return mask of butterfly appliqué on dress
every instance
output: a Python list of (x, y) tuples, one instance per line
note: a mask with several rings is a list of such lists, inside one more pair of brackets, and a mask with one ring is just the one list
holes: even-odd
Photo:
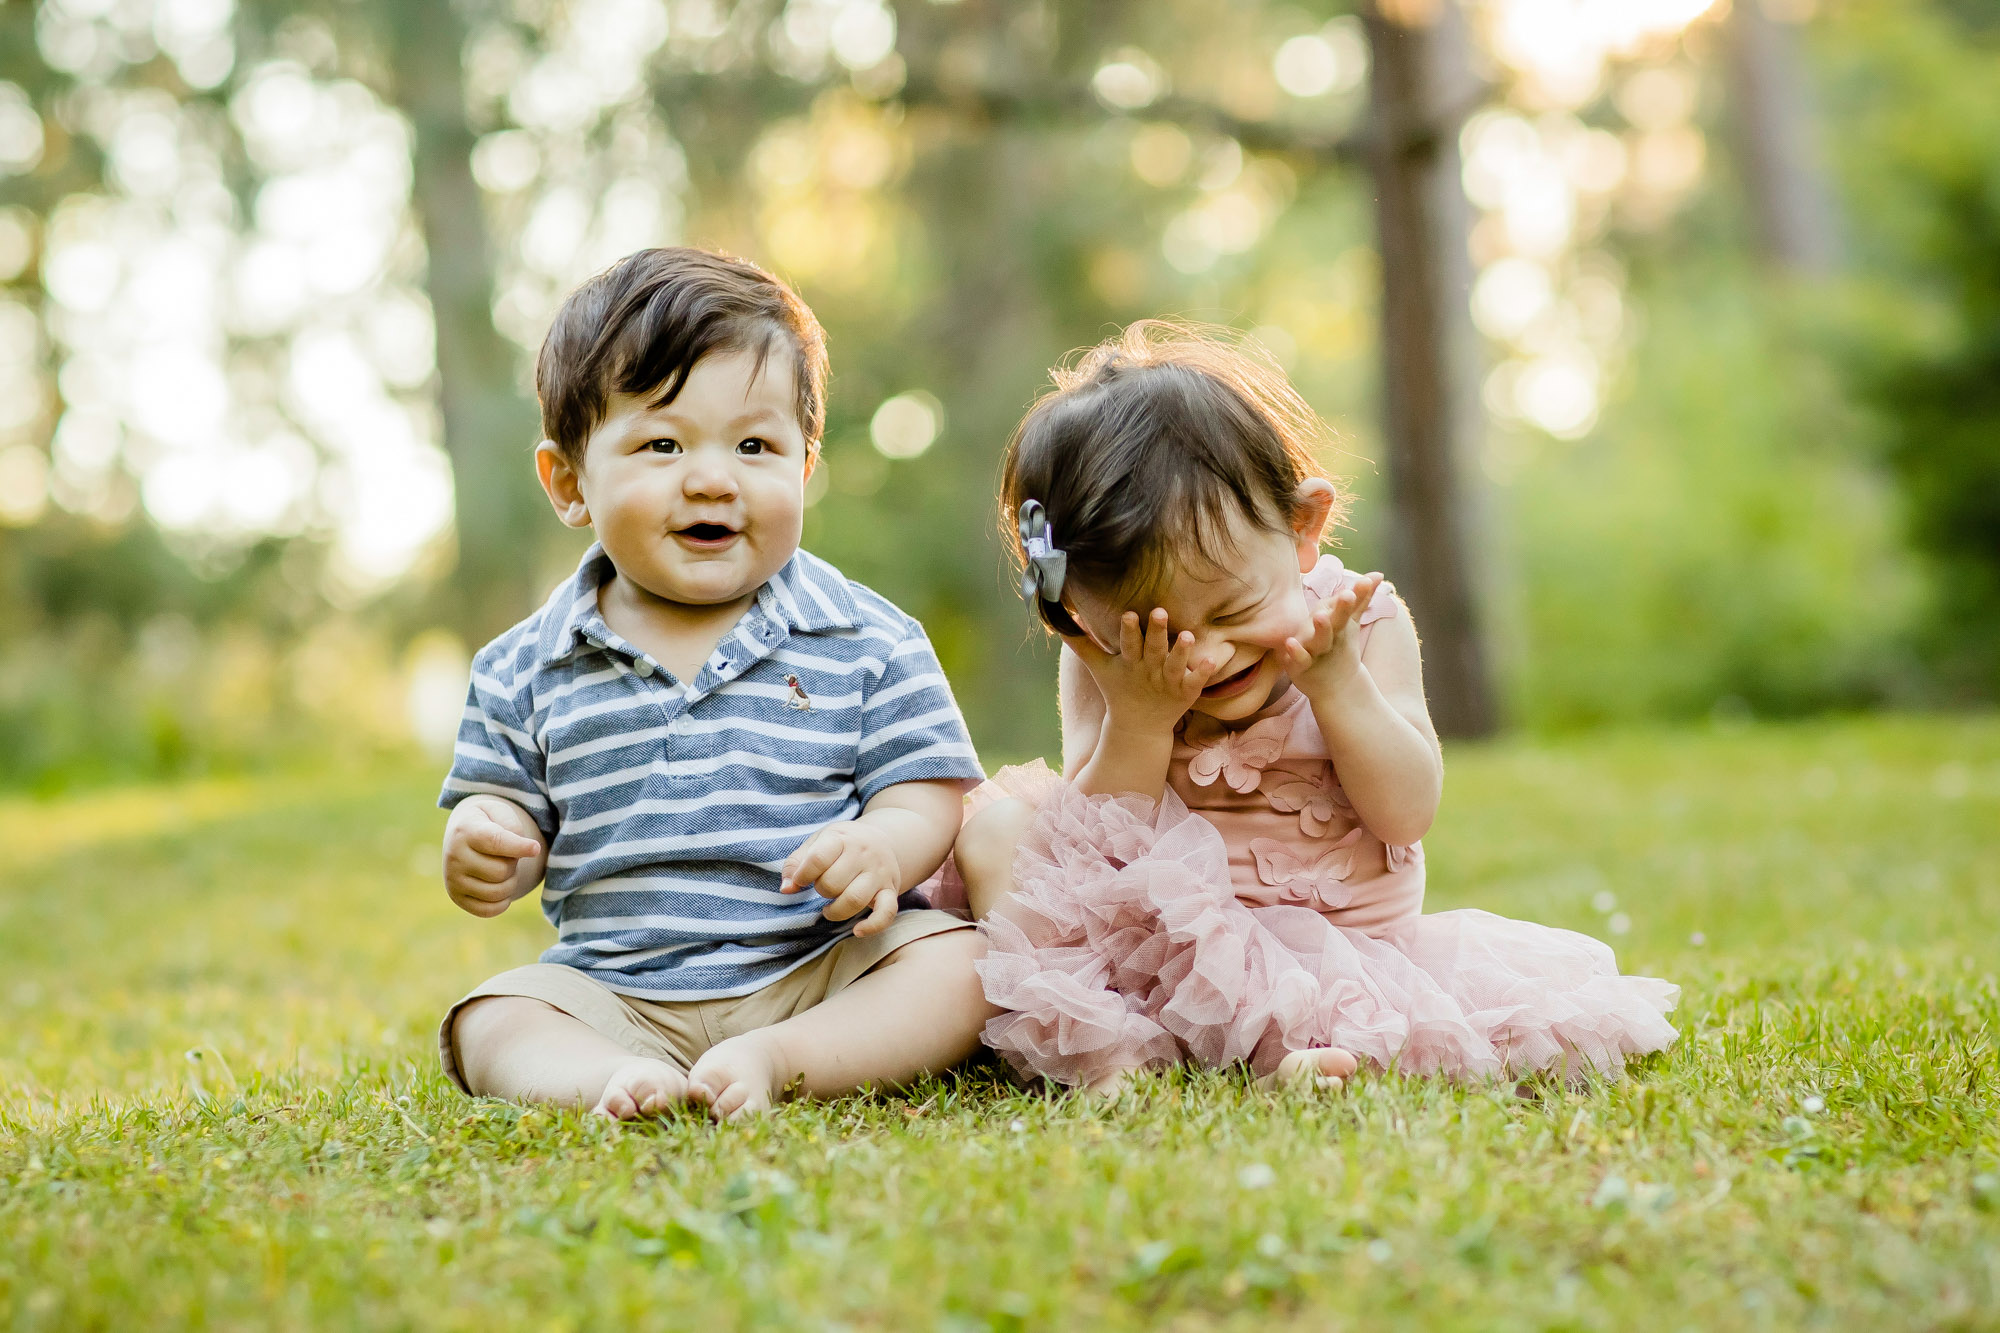
[(1296, 846), (1271, 839), (1255, 839), (1249, 844), (1261, 883), (1275, 889), (1279, 900), (1333, 910), (1347, 906), (1351, 896), (1343, 883), (1353, 871), (1355, 853), (1363, 835), (1359, 825), (1336, 842), (1323, 848), (1306, 847), (1303, 856)]
[(1358, 822), (1353, 807), (1346, 797), (1330, 764), (1322, 764), (1312, 777), (1303, 777), (1281, 770), (1265, 772), (1262, 776), (1261, 787), (1273, 809), (1282, 812), (1297, 812), (1302, 833), (1315, 838), (1325, 835), (1337, 820), (1353, 823)]
[(1266, 767), (1280, 757), (1290, 728), (1290, 719), (1280, 714), (1238, 731), (1227, 730), (1212, 719), (1198, 714), (1189, 720), (1183, 732), (1184, 742), (1195, 751), (1188, 764), (1189, 779), (1199, 786), (1212, 786), (1219, 776), (1228, 787), (1242, 794), (1256, 790)]

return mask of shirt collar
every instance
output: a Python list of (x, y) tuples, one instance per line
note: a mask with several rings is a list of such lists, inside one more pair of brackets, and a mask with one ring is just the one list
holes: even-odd
[(846, 579), (828, 563), (801, 549), (758, 591), (758, 602), (768, 613), (797, 633), (857, 628), (860, 623), (858, 610)]
[[(828, 563), (800, 549), (758, 590), (755, 603), (773, 620), (797, 633), (859, 627), (859, 612), (845, 578)], [(569, 656), (592, 623), (602, 623), (598, 605), (599, 588), (615, 571), (601, 544), (594, 542), (581, 560), (575, 573), (554, 591), (545, 604), (536, 660), (550, 666)]]
[(560, 661), (571, 653), (587, 621), (597, 616), (597, 592), (604, 580), (610, 576), (613, 568), (600, 543), (593, 543), (582, 558), (575, 573), (552, 592), (543, 607), (536, 656), (537, 664), (547, 666)]

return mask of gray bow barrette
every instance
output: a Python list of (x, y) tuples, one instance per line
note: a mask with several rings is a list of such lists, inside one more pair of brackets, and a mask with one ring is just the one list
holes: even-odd
[(1039, 501), (1028, 499), (1019, 508), (1019, 533), (1026, 560), (1021, 585), (1022, 596), (1032, 607), (1038, 600), (1059, 603), (1066, 575), (1067, 555), (1053, 545), (1053, 537), (1044, 508)]

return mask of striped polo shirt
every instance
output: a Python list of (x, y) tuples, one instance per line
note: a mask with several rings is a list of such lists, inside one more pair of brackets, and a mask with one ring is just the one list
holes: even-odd
[(592, 546), (574, 575), (534, 614), (486, 646), (475, 659), (468, 702), (440, 802), (447, 809), (475, 792), (503, 796), (528, 810), (550, 843), (542, 909), (559, 933), (542, 960), (579, 968), (617, 992), (653, 999), (701, 999), (756, 991), (831, 948), (855, 923), (827, 921), (819, 893), (780, 894), (781, 863), (819, 828), (856, 817), (871, 798), (893, 784), (919, 780), (975, 780), (984, 776), (960, 714), (922, 627), (888, 601), (801, 550), (769, 581), (691, 681), (682, 681), (610, 629), (598, 610), (598, 589), (615, 572), (601, 546)]

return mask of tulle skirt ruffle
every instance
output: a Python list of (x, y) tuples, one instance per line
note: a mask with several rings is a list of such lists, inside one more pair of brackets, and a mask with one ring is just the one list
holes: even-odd
[(1024, 1073), (1082, 1085), (1126, 1069), (1191, 1060), (1216, 1067), (1241, 1061), (1266, 1074), (1291, 1050), (1337, 1046), (1378, 1067), (1465, 1079), (1545, 1071), (1618, 1077), (1627, 1058), (1667, 1047), (1678, 1035), (1664, 1016), (1677, 1003), (1678, 987), (1658, 979), (1620, 975), (1611, 948), (1587, 936), (1469, 909), (1417, 916), (1372, 935), (1338, 926), (1306, 906), (1248, 906), (1231, 892), (1227, 851), (1218, 831), (1168, 791), (1158, 804), (1135, 797), (1086, 797), (1041, 764), (1003, 770), (979, 795), (979, 803), (1014, 795), (1037, 805), (1037, 814), (1015, 860), (1015, 895), (985, 923), (990, 951), (978, 966), (988, 1000), (1007, 1011), (987, 1024), (984, 1039)]

